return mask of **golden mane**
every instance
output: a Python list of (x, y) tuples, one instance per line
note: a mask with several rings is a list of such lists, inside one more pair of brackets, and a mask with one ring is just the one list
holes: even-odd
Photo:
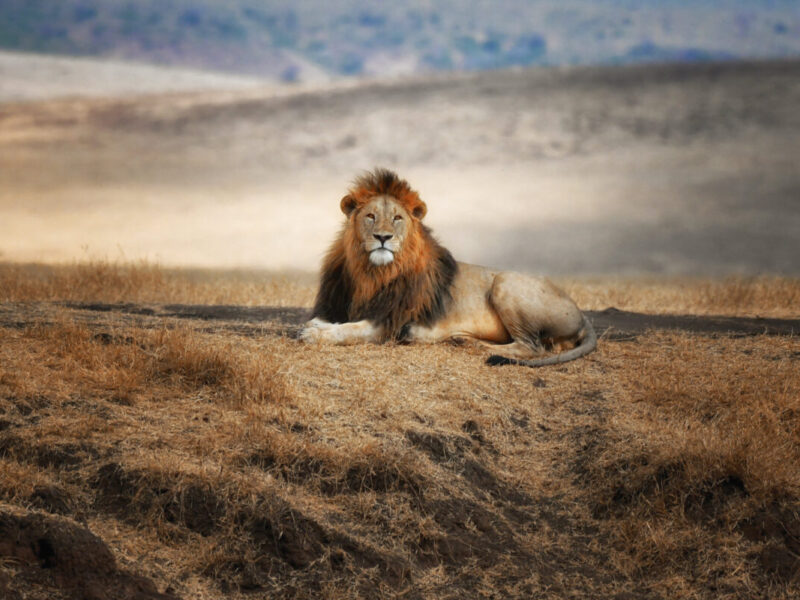
[[(348, 216), (347, 222), (331, 247), (323, 263), (320, 287), (312, 315), (333, 322), (347, 322), (368, 319), (383, 324), (385, 339), (401, 339), (407, 326), (413, 323), (432, 324), (444, 314), (451, 300), (450, 289), (457, 267), (452, 255), (435, 240), (427, 227), (420, 222), (425, 213), (426, 208), (416, 191), (394, 173), (383, 169), (359, 177), (341, 202), (342, 209)], [(392, 196), (413, 218), (406, 241), (392, 263), (380, 267), (372, 264), (363, 250), (356, 231), (355, 220), (359, 210), (373, 198), (380, 195)]]
[(408, 183), (389, 170), (379, 168), (371, 172), (366, 173), (356, 178), (351, 189), (341, 202), (343, 207), (350, 202), (357, 211), (374, 197), (384, 195), (393, 197), (408, 212), (418, 219), (422, 219), (427, 209), (416, 191), (412, 189)]

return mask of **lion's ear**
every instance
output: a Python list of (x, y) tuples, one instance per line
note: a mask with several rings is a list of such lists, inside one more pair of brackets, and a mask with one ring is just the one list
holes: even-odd
[(427, 207), (424, 202), (420, 201), (412, 210), (412, 215), (416, 218), (420, 220), (426, 215), (427, 211)]
[(349, 217), (350, 215), (357, 206), (357, 202), (355, 198), (351, 195), (347, 195), (342, 198), (340, 203), (340, 207), (343, 213)]

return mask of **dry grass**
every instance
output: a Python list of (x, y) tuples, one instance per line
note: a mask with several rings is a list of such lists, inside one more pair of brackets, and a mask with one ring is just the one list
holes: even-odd
[(656, 314), (680, 314), (791, 318), (796, 318), (800, 312), (800, 279), (773, 276), (754, 277), (730, 277), (719, 279), (682, 278), (587, 280), (561, 279), (557, 281), (585, 310), (601, 310), (610, 306), (623, 310)]
[(264, 362), (263, 357), (241, 352), (232, 341), (210, 344), (189, 329), (166, 329), (155, 331), (109, 327), (107, 331), (96, 332), (83, 325), (65, 320), (60, 323), (34, 326), (19, 333), (12, 331), (6, 336), (3, 351), (5, 359), (0, 365), (0, 383), (7, 385), (16, 399), (35, 398), (45, 393), (38, 388), (44, 385), (52, 400), (68, 400), (76, 386), (98, 397), (120, 403), (131, 403), (143, 398), (154, 397), (167, 398), (199, 390), (213, 389), (228, 402), (240, 404), (251, 401), (280, 400), (285, 395), (275, 374), (275, 362)]
[[(651, 333), (629, 341), (606, 341), (587, 359), (547, 370), (485, 366), (477, 349), (443, 345), (310, 348), (284, 337), (202, 332), (198, 323), (166, 321), (156, 330), (126, 325), (113, 313), (92, 324), (74, 322), (65, 310), (60, 319), (0, 328), (0, 502), (0, 518), (8, 505), (82, 522), (112, 550), (121, 569), (149, 578), (160, 590), (190, 598), (532, 598), (596, 597), (611, 598), (795, 598), (800, 596), (800, 340), (762, 336), (737, 338)], [(695, 301), (716, 314), (747, 312), (793, 315), (796, 284), (785, 280), (695, 284)], [(130, 268), (140, 302), (201, 302), (205, 291), (190, 286), (186, 275), (145, 266), (102, 266), (120, 274)], [(2, 280), (16, 282), (5, 300), (75, 300), (77, 267), (54, 269), (35, 283), (25, 282), (25, 268), (5, 268)], [(80, 582), (47, 588), (46, 573), (18, 558), (0, 566), (0, 590), (12, 597), (46, 598), (53, 589), (79, 594)], [(663, 312), (664, 288), (647, 281), (639, 288), (663, 290), (637, 299), (639, 310)], [(121, 292), (99, 286), (81, 301), (129, 301)], [(635, 281), (597, 296), (634, 303)], [(228, 275), (217, 280), (222, 292), (236, 299), (237, 285)], [(293, 288), (277, 289), (274, 304), (293, 305)], [(718, 311), (708, 298), (722, 297)]]
[(145, 303), (219, 304), (288, 306), (309, 305), (314, 299), (316, 277), (309, 274), (238, 270), (220, 271), (196, 269), (167, 269), (148, 262), (124, 262), (90, 261), (57, 266), (52, 265), (0, 263), (0, 302), (57, 301), (118, 303), (122, 302)]
[[(625, 413), (610, 415), (606, 429), (591, 437), (591, 458), (579, 456), (581, 478), (592, 487), (585, 497), (595, 516), (607, 525), (615, 549), (622, 551), (614, 558), (627, 577), (660, 576), (663, 596), (699, 595), (694, 582), (704, 580), (717, 597), (756, 596), (768, 588), (772, 597), (791, 597), (800, 590), (796, 572), (800, 542), (800, 381), (797, 362), (800, 345), (796, 339), (713, 340), (672, 335), (652, 335), (632, 353), (626, 349), (618, 357), (624, 361), (619, 367), (641, 375), (620, 380)], [(774, 583), (781, 579), (792, 584), (785, 589)], [(754, 560), (766, 573), (752, 568)]]
[[(189, 269), (167, 269), (148, 262), (118, 262), (96, 261), (57, 266), (0, 263), (0, 302), (58, 301), (118, 303), (122, 302), (145, 303), (218, 304), (310, 307), (316, 292), (316, 275), (307, 273), (274, 273), (266, 271), (229, 271)], [(662, 314), (711, 314), (735, 316), (796, 317), (800, 314), (800, 279), (762, 275), (762, 277), (730, 277), (716, 280), (681, 278), (603, 280), (558, 278), (557, 282), (586, 310), (600, 310), (610, 307), (626, 310)]]

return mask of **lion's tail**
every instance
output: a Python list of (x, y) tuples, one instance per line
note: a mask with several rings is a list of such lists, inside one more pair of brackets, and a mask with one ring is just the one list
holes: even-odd
[(582, 357), (590, 353), (596, 349), (597, 345), (597, 335), (591, 322), (585, 314), (583, 316), (583, 334), (579, 344), (572, 349), (546, 358), (534, 360), (523, 360), (510, 358), (498, 355), (492, 355), (487, 359), (486, 363), (492, 366), (512, 364), (533, 367), (538, 367), (565, 363)]

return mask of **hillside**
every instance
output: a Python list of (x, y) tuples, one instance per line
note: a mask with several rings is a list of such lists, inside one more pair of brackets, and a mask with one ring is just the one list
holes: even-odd
[(430, 208), (426, 221), (461, 260), (546, 273), (709, 275), (777, 273), (798, 275), (799, 177), (794, 158), (800, 151), (800, 62), (773, 62), (517, 70), (423, 77), (393, 82), (350, 82), (295, 89), (255, 89), (98, 100), (80, 99), (4, 105), (0, 117), (0, 252), (5, 260), (40, 261), (126, 257), (179, 265), (315, 270), (342, 217), (337, 205), (351, 180), (362, 171), (379, 165), (395, 169), (420, 192)]
[(412, 0), (366, 5), (355, 0), (333, 3), (315, 0), (301, 2), (237, 0), (222, 3), (209, 0), (138, 1), (60, 0), (7, 0), (0, 4), (0, 48), (24, 51), (112, 58), (247, 74), (282, 81), (318, 81), (321, 77), (372, 76), (539, 65), (590, 64), (772, 58), (800, 55), (800, 18), (791, 0), (748, 2), (740, 0), (682, 2), (610, 1), (600, 3), (581, 0), (529, 2), (522, 0), (464, 2)]
[[(553, 368), (489, 367), (478, 349), (444, 344), (312, 348), (293, 339), (315, 292), (313, 280), (260, 273), (167, 271), (151, 265), (95, 263), (54, 268), (0, 265), (0, 596), (12, 600), (92, 599), (125, 600), (316, 598), (560, 599), (795, 598), (800, 594), (800, 345), (795, 334), (800, 287), (797, 280), (769, 278), (676, 284), (564, 282), (585, 309), (608, 308), (723, 314), (713, 331), (692, 330), (703, 318), (684, 319), (682, 328), (666, 331), (666, 317), (637, 329), (603, 329), (599, 349), (584, 360)], [(758, 328), (758, 320), (735, 317), (768, 312), (796, 318)], [(619, 312), (590, 313), (613, 324)]]
[(0, 103), (68, 97), (112, 97), (218, 89), (232, 90), (263, 87), (273, 83), (259, 78), (177, 68), (170, 68), (116, 61), (56, 56), (0, 51)]

